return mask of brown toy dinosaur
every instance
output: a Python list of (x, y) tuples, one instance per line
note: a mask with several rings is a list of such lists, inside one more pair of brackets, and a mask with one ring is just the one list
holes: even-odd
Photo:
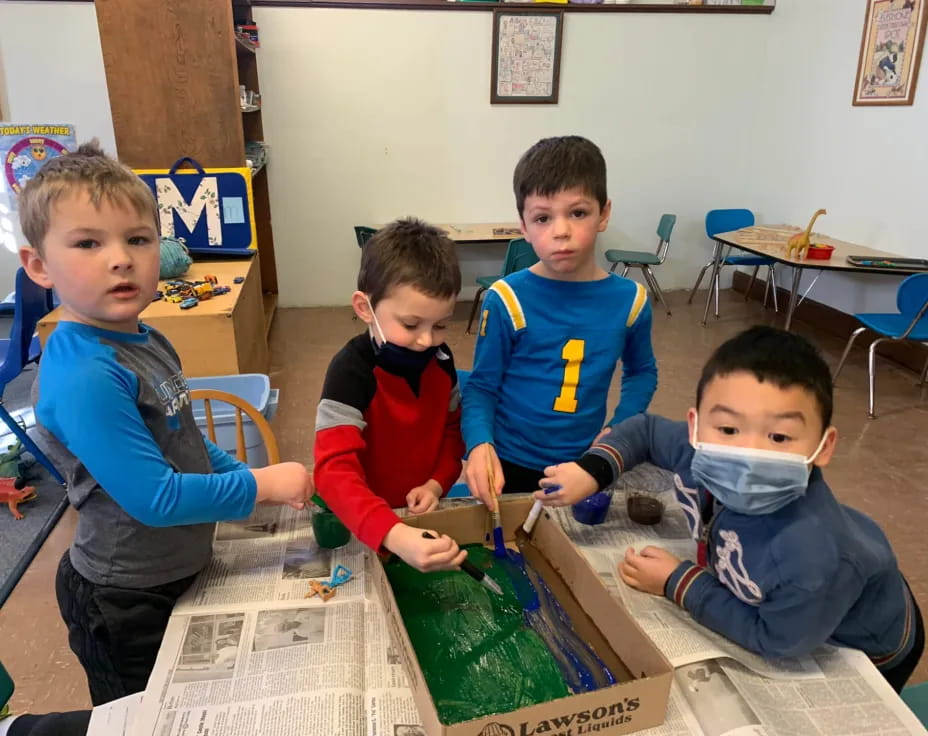
[(790, 257), (795, 249), (796, 251), (796, 259), (804, 258), (810, 246), (810, 235), (815, 222), (820, 215), (828, 214), (825, 209), (819, 209), (813, 215), (806, 230), (795, 234), (787, 242), (786, 256)]
[(18, 491), (14, 486), (15, 478), (0, 478), (0, 503), (6, 502), (13, 517), (17, 520), (22, 520), (24, 516), (17, 508), (20, 503), (29, 501), (36, 497), (35, 488), (32, 486), (27, 486)]

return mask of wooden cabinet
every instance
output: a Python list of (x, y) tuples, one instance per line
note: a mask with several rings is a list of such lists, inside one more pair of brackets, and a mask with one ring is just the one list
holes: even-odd
[[(239, 84), (258, 92), (258, 54), (252, 44), (239, 40), (234, 32), (231, 0), (96, 0), (95, 4), (117, 148), (120, 160), (135, 169), (169, 168), (178, 158), (189, 155), (205, 167), (245, 167), (245, 140), (263, 140), (261, 111), (243, 112), (240, 105)], [(260, 315), (265, 341), (277, 304), (277, 277), (266, 170), (256, 172), (253, 181), (255, 215), (260, 269), (258, 281)]]
[[(163, 333), (171, 342), (180, 357), (185, 376), (191, 377), (253, 373), (268, 373), (269, 359), (263, 321), (260, 267), (257, 259), (194, 263), (184, 278), (191, 281), (204, 280), (207, 274), (216, 275), (219, 284), (229, 286), (231, 292), (202, 302), (190, 310), (181, 310), (178, 304), (162, 300), (152, 303), (141, 315), (142, 322)], [(59, 321), (61, 311), (57, 308), (39, 322), (38, 332), (42, 346)], [(244, 277), (242, 284), (234, 284), (235, 277)]]

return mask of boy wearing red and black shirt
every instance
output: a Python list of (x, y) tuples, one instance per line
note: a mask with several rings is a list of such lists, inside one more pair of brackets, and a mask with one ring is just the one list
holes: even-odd
[(363, 542), (377, 551), (389, 550), (422, 571), (452, 568), (460, 564), (466, 554), (447, 536), (425, 539), (421, 531), (404, 525), (392, 509), (406, 505), (413, 515), (431, 511), (459, 476), (464, 448), (460, 430), (460, 395), (451, 352), (443, 340), (445, 325), (452, 315), (461, 280), (454, 244), (438, 229), (414, 219), (395, 221), (379, 231), (364, 245), (357, 289), (351, 301), (358, 318), (368, 325), (368, 331), (352, 339), (330, 362), (316, 419), (314, 475), (317, 491), (336, 515)]

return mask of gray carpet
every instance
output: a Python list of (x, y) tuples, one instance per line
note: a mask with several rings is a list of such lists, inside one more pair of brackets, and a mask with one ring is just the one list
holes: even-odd
[[(16, 521), (5, 504), (0, 505), (0, 607), (4, 602), (67, 507), (65, 491), (37, 462), (33, 471), (37, 478), (28, 482), (36, 488), (36, 498), (19, 506), (19, 510), (25, 517)], [(16, 417), (19, 410), (27, 409), (31, 406), (30, 395), (31, 387), (36, 375), (35, 365), (26, 367), (23, 373), (7, 386), (2, 398), (5, 408)], [(0, 451), (6, 451), (8, 445), (15, 440), (0, 422)], [(9, 332), (10, 318), (0, 319), (0, 334), (5, 335)]]

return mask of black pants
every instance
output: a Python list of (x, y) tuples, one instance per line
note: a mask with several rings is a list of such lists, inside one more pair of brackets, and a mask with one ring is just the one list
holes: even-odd
[(540, 481), (544, 476), (543, 471), (524, 467), (500, 458), (505, 481), (502, 493), (533, 492), (538, 490)]
[(98, 585), (84, 578), (72, 566), (68, 550), (61, 558), (56, 578), (56, 592), (60, 611), (68, 630), (69, 645), (86, 672), (92, 703), (96, 706), (145, 689), (152, 670), (175, 602), (193, 581), (194, 576), (147, 589), (131, 589)]
[(21, 715), (12, 724), (8, 732), (8, 736), (86, 736), (91, 714), (90, 710), (54, 713), (40, 715)]
[[(919, 662), (925, 646), (925, 633), (924, 624), (920, 610), (914, 596), (909, 587), (909, 593), (912, 597), (914, 609), (913, 615), (915, 630), (913, 646), (909, 653), (903, 660), (893, 667), (880, 672), (897, 693), (901, 691)], [(906, 580), (906, 588), (908, 584)]]

